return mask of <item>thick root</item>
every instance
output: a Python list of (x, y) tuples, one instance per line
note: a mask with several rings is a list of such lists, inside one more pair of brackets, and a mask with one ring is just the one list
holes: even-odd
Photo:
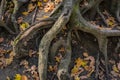
[(71, 51), (72, 53), (71, 46), (71, 32), (69, 32), (68, 35), (66, 49), (66, 53), (62, 60), (61, 60), (57, 74), (59, 80), (70, 80), (71, 79), (69, 73), (68, 74), (69, 65), (71, 61), (71, 53), (72, 55)]
[[(49, 21), (45, 22), (47, 21), (44, 21), (40, 22), (28, 28), (24, 31), (19, 34), (14, 41), (13, 46), (13, 50), (16, 55), (16, 57), (19, 57), (17, 58), (22, 57), (28, 54), (27, 53), (27, 51), (25, 54), (25, 50), (22, 49), (24, 45), (24, 41), (25, 42), (32, 38), (38, 31), (38, 30), (50, 27), (48, 25), (54, 24), (53, 23), (53, 21)], [(22, 54), (21, 55), (21, 53), (22, 53)], [(23, 53), (24, 53), (24, 54), (23, 55)]]
[(76, 25), (76, 29), (77, 28), (83, 31), (94, 35), (98, 40), (100, 51), (104, 54), (105, 60), (105, 65), (107, 77), (108, 79), (108, 63), (107, 48), (107, 44), (108, 42), (107, 37), (114, 36), (120, 36), (120, 31), (118, 30), (109, 30), (105, 28), (101, 29), (100, 29), (95, 25), (88, 23), (83, 17), (80, 11), (79, 10), (79, 4), (76, 4), (76, 5), (73, 10), (74, 10), (72, 15), (70, 23), (73, 25)]
[(61, 39), (57, 41), (52, 45), (50, 52), (50, 58), (51, 62), (52, 62), (55, 56), (57, 51), (60, 46), (66, 46), (65, 43), (66, 45), (65, 40)]
[(38, 68), (40, 80), (46, 80), (47, 76), (47, 65), (48, 55), (49, 47), (51, 43), (51, 42), (55, 37), (61, 30), (66, 24), (69, 20), (71, 14), (72, 8), (72, 0), (66, 0), (64, 7), (64, 9), (61, 15), (50, 30), (46, 33), (42, 39), (40, 44), (39, 47), (39, 53), (38, 51), (39, 57)]
[(98, 38), (99, 47), (100, 51), (104, 54), (105, 59), (105, 63), (106, 73), (107, 80), (109, 78), (108, 75), (109, 75), (108, 66), (108, 60), (107, 49), (108, 39), (105, 37), (103, 36)]

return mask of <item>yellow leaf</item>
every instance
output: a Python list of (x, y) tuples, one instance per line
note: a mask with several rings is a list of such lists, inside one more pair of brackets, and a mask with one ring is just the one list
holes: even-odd
[(26, 29), (28, 26), (29, 28), (29, 24), (26, 22), (22, 22), (24, 23), (20, 24), (20, 28), (22, 31)]
[(22, 12), (22, 14), (26, 16), (27, 15), (30, 13), (26, 12)]
[(118, 72), (119, 72), (118, 68), (115, 66), (117, 65), (113, 65), (113, 71)]
[(76, 66), (81, 67), (79, 66), (83, 66), (83, 67), (87, 65), (87, 62), (80, 58), (79, 58), (75, 60)]
[(38, 1), (37, 4), (37, 6), (41, 7), (42, 6), (42, 2)]
[(48, 2), (48, 0), (43, 0), (43, 2)]
[(85, 67), (87, 64), (87, 62), (86, 61), (82, 61), (81, 64), (81, 66)]
[(71, 74), (74, 74), (78, 72), (79, 71), (79, 67), (78, 66), (74, 66), (72, 70), (71, 69)]
[(74, 80), (80, 80), (80, 77), (76, 76), (75, 75)]
[(58, 62), (60, 62), (61, 58), (59, 57), (55, 57), (55, 60)]
[(21, 75), (20, 74), (16, 74), (15, 77), (15, 79), (13, 80), (21, 80)]

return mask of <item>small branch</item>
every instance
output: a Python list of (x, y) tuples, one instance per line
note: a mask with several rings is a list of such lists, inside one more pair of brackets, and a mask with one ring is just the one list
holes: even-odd
[(35, 21), (38, 9), (37, 5), (34, 11), (34, 13), (32, 17), (32, 22), (31, 23), (32, 25)]
[(71, 79), (69, 73), (68, 74), (69, 65), (71, 61), (71, 51), (72, 53), (71, 46), (71, 30), (68, 34), (67, 41), (66, 50), (66, 54), (62, 60), (61, 60), (57, 74), (59, 80), (70, 80)]
[(98, 80), (99, 72), (99, 63), (100, 65), (99, 58), (100, 56), (98, 52), (96, 62), (96, 71), (95, 78)]

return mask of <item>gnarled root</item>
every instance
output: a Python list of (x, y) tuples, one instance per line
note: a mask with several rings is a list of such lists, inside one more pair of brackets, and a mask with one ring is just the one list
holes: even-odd
[(38, 51), (39, 57), (38, 68), (40, 80), (46, 80), (47, 74), (47, 65), (48, 55), (49, 47), (51, 43), (51, 42), (55, 37), (61, 30), (66, 24), (69, 20), (71, 14), (72, 8), (72, 0), (66, 0), (64, 7), (64, 9), (62, 13), (51, 29), (46, 33), (42, 39), (40, 44), (39, 47), (39, 53)]
[[(77, 3), (73, 10), (73, 15), (72, 13), (71, 22), (70, 20), (71, 24), (77, 25), (76, 26), (76, 28), (88, 33), (89, 33), (95, 36), (98, 40), (100, 51), (104, 54), (105, 60), (105, 62), (106, 74), (108, 78), (108, 64), (107, 66), (108, 62), (107, 49), (107, 44), (108, 42), (107, 37), (114, 36), (120, 36), (120, 31), (118, 30), (110, 30), (103, 28), (104, 29), (100, 29), (95, 25), (89, 23), (83, 18), (82, 13), (83, 12), (79, 11), (79, 3), (78, 5)], [(78, 9), (76, 9), (77, 7)]]
[[(24, 42), (28, 41), (30, 39), (38, 32), (38, 30), (41, 30), (41, 29), (48, 28), (48, 27), (51, 27), (47, 25), (50, 25), (53, 24), (53, 21), (51, 20), (51, 21), (41, 21), (37, 23), (35, 25), (33, 25), (25, 30), (25, 31), (22, 32), (16, 37), (16, 39), (14, 40), (14, 43), (13, 43), (13, 51), (14, 51), (14, 53), (16, 53), (16, 57), (22, 57), (26, 55), (28, 55), (27, 52), (25, 53), (25, 51), (22, 49), (24, 45)], [(23, 54), (24, 53), (24, 54)]]
[(61, 39), (57, 41), (52, 45), (50, 52), (50, 58), (51, 62), (52, 62), (55, 56), (57, 51), (60, 46), (67, 46), (64, 44), (66, 44), (64, 39)]
[(69, 65), (71, 61), (71, 51), (72, 53), (71, 46), (71, 30), (68, 34), (67, 40), (66, 49), (65, 47), (66, 52), (65, 56), (63, 58), (60, 63), (57, 74), (59, 80), (70, 80), (71, 79), (69, 74), (68, 71)]

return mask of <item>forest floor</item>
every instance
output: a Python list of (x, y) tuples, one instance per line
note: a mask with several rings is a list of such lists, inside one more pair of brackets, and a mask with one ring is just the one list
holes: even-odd
[[(39, 41), (41, 40), (42, 36), (43, 33), (44, 35), (47, 31), (47, 29), (45, 29), (41, 30), (41, 36), (36, 36), (34, 37), (35, 39), (30, 39), (27, 44), (28, 45), (30, 46), (26, 47), (29, 51), (28, 56), (23, 57), (18, 59), (16, 58), (14, 58), (14, 54), (12, 50), (12, 44), (16, 36), (17, 35), (12, 35), (5, 31), (4, 29), (0, 28), (0, 80), (19, 80), (20, 77), (25, 78), (21, 80), (39, 80), (38, 71), (37, 69), (38, 65), (38, 56), (37, 52), (38, 52)], [(105, 76), (105, 63), (103, 54), (101, 54), (99, 50), (98, 45), (97, 39), (93, 36), (87, 33), (80, 31), (78, 32), (79, 36), (79, 40), (76, 36), (74, 32), (72, 34), (72, 57), (69, 69), (69, 73), (72, 78), (72, 80), (96, 80), (95, 77), (99, 76), (99, 80), (104, 80)], [(116, 41), (114, 38), (110, 37), (108, 43), (108, 52), (109, 64), (108, 62), (109, 68), (109, 72), (110, 80), (119, 80), (120, 78), (120, 53), (116, 53), (115, 51), (116, 43), (118, 42), (118, 38), (116, 38)], [(54, 59), (54, 63), (51, 63), (49, 59), (48, 64), (48, 71), (47, 80), (58, 80), (57, 77), (57, 68), (59, 64), (62, 57), (65, 53), (65, 50), (63, 46), (60, 46), (57, 52), (58, 53), (55, 57)], [(36, 17), (37, 17), (35, 21), (40, 20), (49, 16), (50, 13), (48, 11), (47, 13), (40, 9), (37, 14)], [(21, 11), (22, 9), (19, 11), (25, 16), (22, 16), (24, 18), (24, 22), (30, 21), (32, 20), (28, 18), (33, 16), (35, 10), (32, 11), (34, 12), (26, 12)], [(63, 29), (59, 35), (58, 33), (58, 38), (56, 39), (60, 39), (60, 38), (64, 39), (67, 33), (67, 29)], [(24, 30), (24, 27), (26, 26), (20, 26), (21, 30)], [(43, 8), (41, 7), (41, 3), (38, 4), (39, 8)], [(80, 68), (76, 70), (76, 66), (80, 66)], [(36, 9), (35, 8), (34, 6), (31, 6), (31, 10), (32, 8)], [(36, 38), (36, 42), (34, 42), (34, 41)], [(99, 23), (101, 22), (97, 21), (95, 22), (99, 22)], [(17, 16), (21, 16), (22, 15), (19, 15)], [(22, 17), (18, 18), (21, 19), (21, 18)], [(110, 25), (112, 25), (111, 22)], [(54, 39), (53, 42), (54, 44)], [(99, 65), (99, 70), (98, 68)]]

